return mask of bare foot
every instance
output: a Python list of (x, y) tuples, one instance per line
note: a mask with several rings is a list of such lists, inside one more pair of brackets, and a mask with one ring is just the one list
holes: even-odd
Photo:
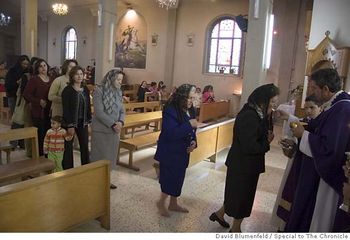
[(168, 209), (171, 211), (186, 213), (190, 212), (189, 211), (189, 210), (185, 208), (178, 205), (169, 205)]
[(156, 204), (160, 215), (166, 217), (170, 217), (170, 215), (168, 211), (165, 207), (165, 206), (160, 203), (160, 201), (156, 201), (158, 202)]

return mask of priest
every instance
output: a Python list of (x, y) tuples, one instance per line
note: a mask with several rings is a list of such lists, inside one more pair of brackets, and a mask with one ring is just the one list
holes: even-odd
[(301, 139), (299, 150), (306, 155), (304, 159), (305, 163), (301, 170), (304, 174), (304, 179), (299, 179), (289, 221), (286, 226), (286, 231), (295, 232), (322, 232), (341, 231), (345, 230), (350, 222), (349, 215), (338, 208), (343, 200), (343, 195), (342, 188), (345, 177), (342, 168), (346, 160), (345, 152), (350, 151), (350, 95), (341, 90), (342, 86), (342, 82), (336, 70), (332, 69), (322, 69), (312, 73), (309, 85), (310, 96), (312, 95), (322, 102), (323, 112), (315, 119), (311, 120), (308, 130), (305, 130), (301, 124), (298, 122), (292, 130), (294, 136)]

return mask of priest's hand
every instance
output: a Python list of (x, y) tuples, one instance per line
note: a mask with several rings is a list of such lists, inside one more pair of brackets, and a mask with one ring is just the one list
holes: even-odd
[(305, 130), (303, 126), (300, 122), (291, 122), (290, 126), (294, 137), (301, 138)]

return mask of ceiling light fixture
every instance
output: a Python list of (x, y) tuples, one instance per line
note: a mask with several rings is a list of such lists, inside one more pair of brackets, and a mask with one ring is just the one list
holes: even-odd
[(0, 26), (6, 26), (10, 23), (11, 19), (11, 17), (9, 16), (4, 15), (6, 14), (0, 13), (0, 14)]
[(68, 6), (66, 4), (62, 3), (56, 3), (52, 5), (52, 9), (55, 14), (58, 15), (63, 16), (61, 15), (66, 15), (68, 12)]

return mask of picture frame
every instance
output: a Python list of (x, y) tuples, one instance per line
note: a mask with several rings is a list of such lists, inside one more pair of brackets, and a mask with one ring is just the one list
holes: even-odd
[(186, 42), (187, 46), (192, 47), (194, 44), (194, 39), (195, 35), (192, 33), (188, 34), (187, 33), (187, 38)]
[(154, 33), (155, 34), (152, 34), (151, 38), (151, 42), (152, 46), (157, 46), (158, 42), (158, 34)]

